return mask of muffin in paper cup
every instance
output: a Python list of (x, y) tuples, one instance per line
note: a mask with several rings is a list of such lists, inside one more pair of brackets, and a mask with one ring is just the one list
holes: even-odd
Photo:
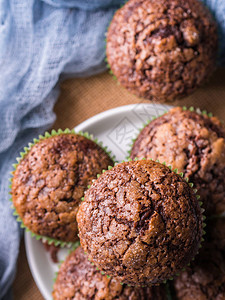
[(167, 287), (163, 284), (161, 286), (140, 288), (141, 287), (134, 287), (126, 285), (121, 285), (119, 281), (103, 274), (92, 264), (88, 260), (81, 247), (72, 252), (61, 265), (55, 281), (52, 294), (54, 300), (69, 299), (109, 299), (113, 300), (119, 299), (130, 300), (128, 299), (151, 300), (169, 300)]
[(84, 200), (80, 206), (77, 216), (81, 246), (87, 254), (89, 259), (102, 271), (107, 275), (111, 276), (123, 283), (135, 286), (158, 285), (173, 277), (187, 266), (197, 253), (202, 242), (203, 228), (203, 210), (200, 206), (199, 197), (195, 195), (196, 190), (192, 188), (193, 184), (182, 178), (183, 174), (176, 174), (177, 170), (172, 171), (164, 164), (146, 159), (120, 163), (102, 172), (85, 194)]
[(106, 55), (111, 72), (126, 89), (137, 96), (157, 102), (170, 102), (188, 95), (198, 88), (202, 83), (208, 79), (215, 69), (218, 44), (217, 26), (212, 16), (207, 8), (199, 0), (187, 0), (182, 2), (178, 0), (169, 1), (161, 0), (153, 1), (145, 0), (141, 1), (131, 0), (115, 13), (108, 29), (107, 34)]
[[(170, 170), (184, 179), (192, 190), (196, 197), (196, 199), (200, 207), (200, 211), (202, 214), (202, 236), (199, 244), (199, 248), (197, 252), (195, 253), (198, 255), (200, 250), (204, 244), (206, 232), (205, 230), (206, 224), (205, 219), (206, 221), (206, 218), (204, 214), (204, 208), (202, 208), (202, 201), (200, 201), (200, 197), (197, 193), (197, 190), (192, 182), (189, 182), (189, 178), (185, 178), (183, 173), (178, 173), (178, 169), (172, 169), (172, 165), (166, 165), (166, 163), (165, 162), (161, 162), (158, 160), (154, 161), (168, 167)], [(167, 279), (162, 282), (164, 283), (159, 286), (161, 286), (165, 285), (166, 293), (166, 299), (170, 300), (174, 298), (172, 296), (171, 283), (170, 285), (169, 281), (172, 281), (177, 277), (180, 276), (180, 273), (186, 270), (186, 267), (189, 267), (192, 261), (194, 261), (196, 256), (193, 256), (191, 260), (187, 265), (187, 266), (183, 268), (173, 276), (170, 277), (168, 282)], [(146, 160), (146, 158), (137, 158), (137, 157), (133, 160), (130, 157), (125, 160), (122, 161), (122, 163), (133, 161), (143, 160)], [(107, 171), (107, 170), (103, 169), (101, 173), (97, 175), (97, 179), (103, 174)], [(103, 272), (100, 265), (100, 270), (97, 266), (96, 268), (98, 271), (101, 270), (102, 275), (106, 275), (105, 274), (104, 270)], [(109, 165), (108, 170), (111, 170), (114, 167), (110, 166)], [(120, 282), (121, 285), (124, 285), (124, 282)], [(86, 200), (83, 196), (82, 201)], [(92, 261), (91, 263), (93, 266), (95, 265)], [(131, 284), (126, 284), (127, 286), (131, 286)], [(115, 166), (119, 163), (115, 163), (114, 166)], [(95, 183), (96, 179), (92, 181)], [(109, 279), (111, 276), (107, 275)], [(142, 285), (143, 288), (146, 285)], [(91, 261), (89, 257), (88, 259), (90, 261)], [(87, 254), (86, 252), (83, 253)]]
[(78, 230), (76, 216), (80, 203), (85, 191), (99, 172), (109, 166), (114, 164), (114, 159), (106, 148), (89, 134), (81, 132), (77, 133), (73, 130), (66, 129), (56, 131), (54, 130), (50, 133), (46, 132), (44, 136), (40, 136), (31, 143), (24, 150), (17, 159), (18, 163), (14, 165), (14, 169), (11, 180), (11, 192), (14, 211), (14, 214), (17, 215), (22, 227), (31, 232), (32, 235), (44, 242), (52, 243), (56, 246), (77, 246), (79, 243), (77, 234)]
[(136, 157), (142, 157), (151, 158), (155, 160), (165, 161), (169, 165), (181, 172), (193, 182), (197, 188), (207, 215), (209, 216), (222, 214), (225, 210), (225, 129), (222, 123), (210, 113), (191, 107), (188, 109), (185, 107), (174, 107), (166, 113), (147, 123), (133, 142), (129, 155), (132, 159)]

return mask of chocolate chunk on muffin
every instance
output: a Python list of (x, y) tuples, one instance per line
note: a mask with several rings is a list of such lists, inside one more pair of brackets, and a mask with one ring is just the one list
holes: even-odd
[(199, 204), (193, 191), (185, 180), (165, 166), (156, 162), (145, 160), (140, 161), (132, 161), (119, 164), (102, 174), (92, 185), (85, 195), (85, 200), (80, 206), (77, 217), (81, 245), (91, 261), (108, 275), (116, 277), (121, 281), (133, 285), (141, 285), (158, 284), (171, 277), (189, 263), (198, 250), (202, 234), (202, 216)]
[(167, 298), (165, 285), (158, 287), (139, 288), (135, 287), (130, 287), (126, 285), (122, 285), (119, 281), (102, 274), (96, 267), (89, 262), (81, 247), (79, 247), (67, 257), (65, 261), (61, 266), (54, 286), (52, 295), (54, 300), (84, 300), (89, 299), (98, 300), (102, 299), (107, 300), (112, 300), (116, 299), (121, 300), (166, 300)]
[(68, 134), (65, 133), (41, 139), (34, 145), (30, 149), (17, 166), (12, 179), (12, 198), (13, 204), (18, 214), (27, 228), (35, 234), (59, 240), (65, 242), (73, 242), (78, 239), (77, 235), (78, 231), (76, 217), (79, 205), (86, 189), (99, 172), (113, 164), (113, 162), (106, 152), (92, 140), (78, 134), (72, 133)]
[(116, 13), (109, 27), (107, 35), (107, 46), (106, 53), (109, 65), (112, 71), (120, 83), (131, 92), (141, 97), (156, 101), (171, 101), (189, 94), (204, 82), (211, 74), (215, 67), (215, 63), (217, 52), (217, 41), (218, 39), (216, 25), (211, 15), (206, 7), (199, 0), (130, 0), (120, 9)]
[(174, 284), (177, 300), (220, 300), (225, 299), (225, 263), (223, 255), (220, 251), (209, 246), (206, 246), (196, 258), (196, 259), (185, 271), (181, 273), (179, 277), (175, 279)]
[(219, 214), (225, 211), (225, 129), (216, 117), (212, 117), (188, 110), (183, 110), (180, 106), (172, 109), (167, 113), (149, 123), (140, 133), (133, 145), (131, 152), (131, 158), (138, 157), (143, 157), (150, 158), (164, 162), (181, 172), (193, 182), (198, 191), (204, 206), (207, 215)]

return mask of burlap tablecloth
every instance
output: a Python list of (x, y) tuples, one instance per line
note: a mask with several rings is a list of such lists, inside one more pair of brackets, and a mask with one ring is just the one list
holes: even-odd
[[(61, 84), (61, 94), (55, 107), (57, 119), (53, 127), (54, 129), (63, 128), (72, 128), (88, 118), (96, 114), (114, 107), (135, 103), (148, 102), (147, 100), (140, 99), (132, 95), (114, 81), (109, 74), (105, 73), (90, 78), (80, 79), (71, 79), (66, 81)], [(218, 69), (206, 85), (197, 90), (194, 94), (179, 101), (174, 102), (173, 105), (178, 105), (193, 106), (205, 109), (217, 116), (225, 122), (225, 69)], [(24, 244), (22, 241), (18, 263), (17, 273), (13, 288), (15, 300), (36, 300), (43, 299), (31, 275), (28, 265), (25, 252)]]

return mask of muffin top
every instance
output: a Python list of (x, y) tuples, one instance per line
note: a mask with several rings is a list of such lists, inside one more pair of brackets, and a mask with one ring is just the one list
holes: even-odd
[(202, 233), (202, 217), (199, 204), (193, 191), (187, 182), (164, 165), (151, 161), (144, 160), (140, 161), (132, 161), (119, 164), (102, 174), (92, 185), (85, 195), (85, 201), (81, 204), (77, 216), (81, 245), (90, 258), (98, 267), (109, 275), (118, 277), (120, 281), (133, 285), (157, 284), (172, 276), (186, 265), (196, 253), (199, 247)]
[(215, 23), (206, 7), (199, 0), (129, 0), (121, 9), (117, 11), (110, 25), (107, 35), (107, 58), (112, 71), (122, 85), (135, 94), (142, 97), (157, 101), (170, 101), (175, 98), (183, 96), (190, 93), (206, 79), (212, 72), (215, 66), (215, 61), (217, 50), (217, 32)]
[(179, 277), (175, 279), (174, 283), (177, 300), (210, 300), (220, 300), (225, 299), (225, 262), (223, 254), (218, 250), (208, 245), (199, 254), (190, 266), (185, 271), (181, 273)]
[(70, 299), (77, 300), (84, 300), (88, 299), (99, 300), (111, 300), (115, 299), (122, 300), (163, 300), (167, 299), (165, 286), (144, 288), (130, 287), (126, 285), (123, 285), (118, 281), (101, 274), (88, 260), (81, 247), (79, 247), (67, 257), (66, 261), (61, 265), (53, 290), (53, 299), (56, 300)]
[(62, 134), (42, 139), (38, 143), (34, 145), (21, 161), (14, 172), (12, 182), (12, 198), (14, 206), (26, 227), (28, 227), (34, 233), (67, 242), (72, 242), (77, 240), (77, 228), (76, 215), (81, 198), (88, 186), (96, 176), (99, 173), (113, 163), (105, 151), (94, 142), (80, 135), (74, 134)]
[(131, 158), (138, 157), (143, 157), (150, 158), (164, 162), (181, 172), (193, 182), (197, 188), (203, 202), (207, 214), (218, 214), (225, 211), (225, 130), (221, 123), (217, 118), (199, 114), (193, 111), (185, 110), (179, 107), (172, 109), (167, 113), (149, 123), (140, 133), (133, 145), (131, 152)]

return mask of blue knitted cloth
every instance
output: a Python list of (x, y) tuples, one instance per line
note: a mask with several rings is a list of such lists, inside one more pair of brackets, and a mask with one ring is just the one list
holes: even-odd
[[(115, 11), (125, 0), (0, 0), (0, 117), (1, 123), (0, 130), (0, 241), (0, 299), (10, 299), (10, 287), (14, 278), (16, 262), (18, 254), (20, 238), (20, 230), (10, 208), (8, 182), (12, 163), (26, 144), (49, 128), (53, 123), (55, 119), (53, 108), (58, 95), (57, 83), (61, 74), (66, 74), (72, 76), (85, 76), (100, 72), (105, 69), (104, 58), (104, 33)], [(220, 27), (220, 51), (219, 64), (225, 64), (225, 0), (203, 0), (212, 11)]]

